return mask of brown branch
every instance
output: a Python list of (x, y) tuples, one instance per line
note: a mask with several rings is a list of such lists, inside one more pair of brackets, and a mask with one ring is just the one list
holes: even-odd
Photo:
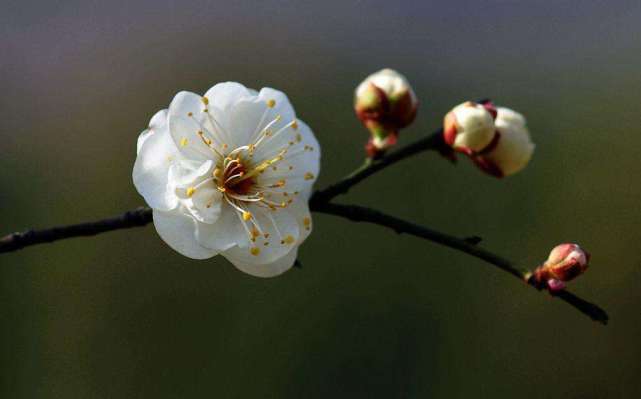
[[(395, 217), (370, 208), (354, 205), (343, 205), (331, 203), (316, 206), (315, 211), (342, 217), (352, 221), (370, 223), (390, 228), (400, 234), (407, 233), (452, 248), (483, 260), (540, 290), (533, 280), (526, 278), (531, 274), (526, 270), (518, 269), (509, 261), (464, 239), (459, 238), (419, 225)], [(592, 319), (603, 324), (607, 324), (609, 318), (606, 312), (598, 306), (584, 300), (568, 291), (563, 290), (552, 295), (564, 301)]]
[(142, 207), (131, 211), (126, 212), (120, 216), (89, 222), (72, 225), (56, 227), (39, 230), (30, 230), (23, 232), (10, 234), (4, 237), (0, 238), (0, 253), (15, 251), (28, 246), (44, 243), (48, 243), (59, 240), (68, 238), (86, 236), (91, 236), (110, 231), (128, 228), (143, 226), (152, 221), (152, 209)]
[(438, 129), (431, 134), (382, 157), (376, 160), (366, 162), (363, 166), (337, 182), (322, 190), (314, 192), (310, 200), (310, 204), (321, 204), (328, 203), (337, 196), (346, 193), (354, 186), (370, 176), (398, 162), (421, 152), (431, 150), (435, 150), (447, 155), (451, 150), (443, 141), (442, 129)]

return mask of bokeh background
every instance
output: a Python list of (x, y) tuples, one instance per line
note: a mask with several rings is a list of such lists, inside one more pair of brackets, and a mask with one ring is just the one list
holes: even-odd
[(352, 113), (352, 92), (359, 80), (382, 67), (394, 67), (409, 77), (422, 103), (416, 123), (401, 136), (404, 144), (437, 128), (444, 113), (463, 100), (487, 97), (525, 113), (538, 149), (528, 169), (503, 181), (483, 175), (465, 160), (454, 167), (431, 152), (408, 160), (363, 183), (342, 201), (367, 204), (456, 235), (481, 235), (485, 246), (526, 266), (536, 266), (556, 243), (576, 240), (593, 253), (592, 269), (572, 285), (573, 291), (606, 307), (612, 318), (607, 328), (594, 323), (565, 304), (527, 288), (508, 275), (462, 253), (375, 227), (317, 214), (314, 233), (301, 249), (302, 269), (265, 281), (243, 274), (221, 258), (194, 262), (167, 248), (151, 226), (34, 247), (0, 257), (0, 397), (7, 398), (399, 398), (422, 397), (447, 398), (632, 398), (641, 395), (641, 252), (640, 112), (641, 96), (641, 4), (637, 1), (264, 1), (244, 2), (168, 1), (49, 1), (3, 1), (0, 29), (0, 233), (77, 222), (118, 214), (143, 203), (130, 182), (137, 137), (151, 116), (183, 88), (201, 93), (218, 81), (235, 80), (255, 88), (270, 86), (287, 92), (301, 118), (312, 126), (324, 150), (319, 187), (335, 180), (360, 164), (366, 134)]

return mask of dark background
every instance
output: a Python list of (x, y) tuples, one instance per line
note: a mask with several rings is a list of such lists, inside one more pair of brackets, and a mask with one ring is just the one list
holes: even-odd
[(603, 305), (611, 314), (610, 326), (599, 326), (566, 305), (519, 283), (512, 277), (462, 253), (370, 225), (360, 225), (318, 214), (314, 232), (300, 251), (304, 270), (293, 270), (276, 279), (261, 280), (239, 272), (222, 258), (196, 262), (175, 253), (148, 227), (39, 246), (0, 256), (0, 398), (243, 398), (414, 397), (571, 398), (638, 397), (641, 392), (640, 200), (641, 8), (639, 1), (508, 1), (410, 2), (358, 1), (315, 2), (95, 1), (4, 1), (0, 17), (0, 233), (77, 222), (117, 214), (143, 204), (130, 181), (137, 136), (157, 110), (166, 107), (179, 89), (202, 93), (216, 82), (234, 80), (255, 88), (270, 86), (287, 92), (301, 118), (313, 128), (323, 148), (321, 187), (359, 165), (366, 134), (351, 112), (353, 89), (366, 75), (383, 67), (395, 67), (410, 79), (422, 103), (416, 123), (401, 136), (404, 144), (439, 127), (442, 115), (461, 101), (488, 96), (525, 114), (538, 149), (525, 171), (501, 181), (482, 174), (466, 161), (454, 167), (430, 152), (406, 161), (365, 182), (342, 200), (367, 204), (456, 235), (482, 235), (485, 246), (529, 268), (537, 265), (558, 242), (577, 241), (594, 254), (590, 271), (570, 286), (575, 292)]

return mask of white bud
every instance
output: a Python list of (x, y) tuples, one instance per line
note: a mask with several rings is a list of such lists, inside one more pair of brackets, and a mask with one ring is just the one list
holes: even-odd
[(415, 94), (406, 78), (398, 72), (391, 69), (383, 69), (367, 77), (357, 88), (355, 92), (354, 107), (357, 116), (369, 131), (372, 137), (366, 146), (366, 150), (369, 156), (373, 158), (381, 155), (395, 143), (400, 130), (410, 125), (415, 118), (418, 107), (418, 102)]
[(368, 76), (358, 87), (356, 91), (356, 96), (357, 98), (366, 93), (370, 84), (372, 84), (382, 91), (388, 99), (392, 102), (407, 94), (409, 94), (414, 101), (416, 101), (416, 97), (407, 79), (403, 75), (392, 69), (386, 68)]
[(469, 101), (453, 108), (444, 118), (444, 138), (445, 142), (456, 150), (470, 155), (481, 151), (489, 145), (494, 138), (496, 129), (493, 116), (487, 106)]
[(497, 117), (494, 123), (500, 135), (496, 146), (480, 156), (483, 161), (494, 166), (499, 171), (501, 176), (509, 176), (523, 169), (529, 162), (532, 156), (535, 146), (532, 142), (526, 124), (525, 118), (520, 114), (510, 109), (499, 107), (497, 110)]

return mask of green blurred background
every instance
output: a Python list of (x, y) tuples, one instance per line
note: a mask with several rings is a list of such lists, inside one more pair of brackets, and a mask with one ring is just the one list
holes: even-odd
[(366, 134), (351, 111), (353, 89), (366, 75), (383, 67), (394, 67), (409, 77), (422, 103), (416, 123), (400, 138), (404, 144), (437, 128), (445, 111), (467, 99), (490, 97), (526, 114), (537, 149), (533, 161), (522, 173), (500, 181), (482, 174), (465, 160), (454, 167), (430, 152), (388, 169), (341, 200), (366, 204), (456, 235), (481, 235), (485, 246), (528, 267), (541, 262), (556, 243), (575, 240), (593, 253), (592, 268), (570, 288), (608, 309), (612, 322), (604, 328), (564, 304), (524, 286), (512, 277), (462, 253), (370, 225), (355, 224), (329, 216), (315, 215), (315, 230), (300, 252), (304, 268), (267, 281), (245, 275), (221, 258), (196, 262), (175, 253), (148, 227), (39, 246), (0, 256), (0, 397), (7, 398), (398, 398), (421, 397), (448, 398), (634, 398), (641, 394), (640, 204), (641, 4), (637, 1), (348, 1), (326, 2), (292, 1), (221, 2), (156, 0), (146, 1), (4, 1), (0, 21), (0, 233), (83, 221), (117, 214), (143, 204), (130, 181), (137, 136), (157, 110), (166, 107), (177, 90), (203, 92), (216, 82), (234, 80), (255, 88), (270, 86), (287, 92), (301, 118), (312, 126), (323, 148), (321, 187), (335, 180), (360, 164)]

